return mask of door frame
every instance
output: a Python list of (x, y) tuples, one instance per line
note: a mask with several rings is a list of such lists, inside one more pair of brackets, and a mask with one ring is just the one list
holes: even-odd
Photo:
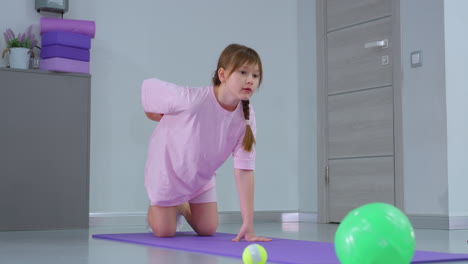
[[(326, 0), (316, 0), (316, 20), (317, 60), (317, 161), (317, 170), (318, 210), (317, 221), (320, 223), (329, 223), (329, 215), (328, 198), (329, 187), (325, 179), (328, 153), (327, 140), (327, 119), (328, 121), (327, 111), (328, 107), (327, 102), (326, 82), (327, 78), (326, 41)], [(396, 206), (405, 213), (404, 202), (404, 189), (403, 160), (402, 121), (402, 79), (400, 23), (400, 0), (392, 0), (392, 60), (393, 80), (394, 144), (394, 162), (395, 184), (395, 200)]]

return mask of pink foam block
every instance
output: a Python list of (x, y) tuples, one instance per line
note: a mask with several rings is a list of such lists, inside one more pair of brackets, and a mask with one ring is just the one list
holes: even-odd
[(58, 31), (69, 32), (86, 35), (94, 38), (96, 29), (94, 21), (82, 20), (65, 19), (61, 19), (41, 17), (40, 20), (40, 24), (41, 34), (48, 32)]
[(90, 63), (88, 62), (69, 59), (56, 57), (55, 58), (43, 59), (41, 60), (40, 65), (40, 69), (46, 71), (68, 72), (79, 73), (89, 74), (90, 72)]

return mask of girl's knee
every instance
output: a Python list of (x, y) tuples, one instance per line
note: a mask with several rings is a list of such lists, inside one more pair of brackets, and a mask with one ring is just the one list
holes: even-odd
[(157, 237), (163, 238), (168, 237), (174, 237), (176, 232), (176, 224), (175, 220), (176, 216), (176, 207), (168, 207), (150, 206), (148, 213), (148, 223), (151, 228), (153, 234)]
[(203, 236), (210, 236), (214, 234), (216, 232), (217, 228), (217, 224), (212, 224), (210, 225), (203, 225), (197, 228), (198, 229), (194, 231), (196, 231), (198, 235)]
[(153, 234), (157, 237), (161, 238), (165, 238), (174, 237), (176, 232), (175, 230), (154, 230), (153, 228)]

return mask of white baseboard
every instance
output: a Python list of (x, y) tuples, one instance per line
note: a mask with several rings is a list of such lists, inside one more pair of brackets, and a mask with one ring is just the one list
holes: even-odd
[(456, 230), (460, 229), (467, 230), (468, 228), (468, 216), (450, 216), (449, 221), (449, 226), (451, 230)]
[(427, 229), (451, 230), (464, 229), (468, 229), (468, 216), (455, 216), (433, 215), (409, 214), (408, 213), (408, 217), (412, 224), (414, 228)]
[[(414, 228), (423, 229), (455, 230), (460, 229), (468, 230), (468, 216), (455, 216), (431, 215), (407, 214)], [(90, 213), (89, 218), (89, 227), (130, 226), (146, 226), (146, 212), (138, 213), (124, 213)], [(290, 211), (286, 212), (276, 211), (263, 211), (259, 212), (255, 212), (255, 223), (280, 222), (302, 222), (317, 223), (317, 213), (313, 212), (296, 212)], [(219, 224), (242, 223), (242, 219), (239, 212), (219, 212)]]
[(318, 217), (317, 213), (313, 212), (303, 212), (299, 213), (299, 222), (317, 223), (318, 221)]
[[(142, 213), (129, 213), (123, 212), (121, 213), (89, 213), (89, 227), (129, 226), (146, 226), (146, 212)], [(278, 222), (317, 222), (317, 214), (310, 212), (292, 212), (270, 211), (262, 211), (260, 212), (255, 212), (255, 217), (254, 221), (257, 223)], [(240, 212), (219, 212), (219, 224), (242, 223), (242, 220)]]
[(89, 213), (89, 227), (97, 227), (118, 226), (146, 226), (146, 212), (142, 213), (128, 213), (122, 212), (124, 213)]

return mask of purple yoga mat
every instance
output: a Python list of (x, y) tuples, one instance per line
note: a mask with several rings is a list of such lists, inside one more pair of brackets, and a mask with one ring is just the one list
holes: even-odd
[(57, 45), (52, 45), (50, 46), (42, 47), (41, 52), (41, 57), (42, 59), (46, 59), (55, 57), (66, 58), (76, 60), (89, 62), (90, 60), (90, 51), (88, 50), (72, 47)]
[(81, 61), (62, 58), (55, 57), (57, 58), (42, 59), (40, 62), (40, 69), (46, 71), (68, 72), (89, 74), (90, 72), (90, 63), (88, 62)]
[(75, 33), (67, 32), (54, 31), (52, 32), (47, 32), (41, 35), (41, 39), (42, 47), (53, 45), (58, 45), (74, 47), (84, 49), (91, 49), (91, 37), (84, 35)]
[[(217, 233), (213, 236), (207, 237), (200, 237), (191, 232), (183, 232), (172, 238), (157, 238), (151, 233), (102, 234), (93, 235), (93, 238), (105, 239), (123, 242), (188, 251), (193, 252), (210, 254), (228, 257), (241, 258), (244, 248), (251, 243), (245, 242), (232, 242), (231, 239), (235, 237), (235, 234)], [(333, 243), (329, 243), (309, 241), (285, 239), (274, 238), (272, 242), (259, 242), (266, 250), (268, 254), (268, 262), (290, 264), (340, 264), (336, 256)], [(468, 254), (456, 254), (422, 251), (416, 251), (412, 263), (427, 263), (468, 260)]]
[(41, 17), (40, 22), (41, 34), (48, 32), (59, 31), (69, 32), (81, 34), (89, 36), (94, 38), (95, 34), (95, 22), (93, 21), (83, 20), (63, 19), (49, 18)]

